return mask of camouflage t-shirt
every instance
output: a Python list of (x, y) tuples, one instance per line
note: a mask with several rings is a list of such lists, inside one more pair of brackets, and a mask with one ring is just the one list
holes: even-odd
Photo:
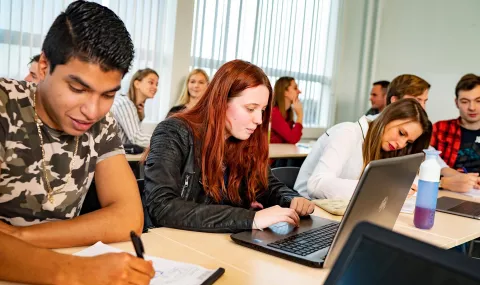
[(94, 125), (84, 134), (80, 137), (71, 178), (67, 180), (75, 147), (75, 137), (41, 124), (41, 129), (44, 145), (48, 179), (54, 192), (53, 203), (47, 199), (47, 187), (45, 183), (41, 144), (36, 124), (34, 120), (33, 97), (35, 86), (31, 83), (0, 78), (0, 220), (16, 226), (26, 226), (54, 220), (70, 219), (79, 215), (84, 198), (92, 180), (96, 164), (107, 158), (124, 152), (121, 142), (117, 134), (117, 126), (113, 117), (110, 113)]

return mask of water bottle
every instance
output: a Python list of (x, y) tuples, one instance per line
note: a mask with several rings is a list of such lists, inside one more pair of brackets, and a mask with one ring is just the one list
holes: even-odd
[(437, 161), (440, 151), (428, 149), (424, 150), (426, 154), (426, 160), (421, 164), (420, 169), (418, 186), (418, 190), (414, 214), (414, 224), (417, 228), (424, 229), (429, 229), (433, 227), (438, 193), (438, 188), (441, 168)]

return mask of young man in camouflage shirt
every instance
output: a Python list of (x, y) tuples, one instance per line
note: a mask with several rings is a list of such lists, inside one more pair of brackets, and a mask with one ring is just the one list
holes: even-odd
[[(115, 121), (109, 112), (116, 92), (120, 87), (122, 77), (128, 72), (134, 53), (131, 38), (122, 21), (109, 9), (95, 3), (76, 1), (57, 17), (46, 35), (38, 64), (40, 81), (36, 87), (26, 82), (0, 78), (0, 251), (2, 255), (0, 278), (31, 283), (94, 284), (108, 284), (123, 277), (125, 284), (147, 284), (154, 273), (151, 264), (133, 256), (109, 255), (91, 259), (87, 262), (48, 253), (31, 246), (54, 248), (88, 245), (101, 241), (108, 243), (128, 240), (130, 231), (140, 234), (143, 226), (143, 212), (137, 184), (126, 160), (121, 142), (117, 134)], [(101, 209), (78, 217), (94, 173)], [(63, 272), (57, 265), (62, 262), (69, 274), (57, 275)], [(51, 255), (55, 260), (40, 260)], [(81, 279), (69, 278), (74, 275)]]
[[(0, 219), (13, 226), (11, 230), (21, 238), (35, 245), (46, 247), (66, 247), (90, 244), (96, 241), (114, 242), (128, 239), (130, 230), (141, 232), (143, 220), (141, 205), (135, 179), (125, 158), (121, 142), (116, 133), (116, 124), (109, 111), (122, 78), (129, 68), (133, 55), (133, 45), (125, 27), (118, 28), (115, 35), (94, 27), (96, 18), (85, 21), (81, 14), (68, 17), (62, 14), (55, 20), (44, 41), (39, 62), (39, 74), (42, 80), (37, 88), (24, 82), (4, 79), (0, 80), (0, 178)], [(95, 171), (98, 194), (102, 209), (90, 215), (78, 217), (83, 200), (92, 180)], [(54, 223), (43, 223), (47, 221), (58, 221)], [(9, 228), (2, 225), (0, 230)]]

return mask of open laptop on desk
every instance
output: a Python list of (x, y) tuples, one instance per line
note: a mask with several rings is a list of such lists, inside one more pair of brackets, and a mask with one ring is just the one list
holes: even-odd
[(316, 267), (330, 267), (334, 262), (354, 226), (361, 221), (369, 221), (387, 228), (392, 228), (404, 203), (413, 182), (418, 169), (424, 157), (423, 153), (399, 157), (379, 160), (369, 163), (361, 177), (346, 211), (341, 223), (323, 218), (313, 216), (301, 219), (300, 226), (288, 234), (278, 234), (267, 228), (263, 231), (256, 230), (243, 232), (231, 235), (231, 239), (240, 244), (303, 264)]
[(467, 285), (480, 284), (479, 261), (467, 257), (457, 252), (445, 250), (374, 225), (364, 222), (357, 225), (350, 236), (324, 284), (329, 285), (382, 285), (386, 284), (391, 285), (423, 285), (430, 284), (435, 285), (452, 284)]
[(463, 216), (476, 219), (480, 219), (480, 203), (447, 197), (441, 197), (437, 199), (437, 206), (436, 210), (442, 212)]

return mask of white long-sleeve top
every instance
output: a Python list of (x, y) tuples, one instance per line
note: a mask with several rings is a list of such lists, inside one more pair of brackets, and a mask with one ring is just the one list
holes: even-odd
[(134, 103), (125, 95), (120, 94), (115, 97), (114, 102), (112, 106), (111, 111), (119, 126), (119, 135), (121, 139), (123, 144), (135, 144), (143, 147), (147, 147), (150, 143), (151, 135), (143, 133), (141, 129), (141, 122), (138, 115), (137, 110)]
[(302, 165), (294, 187), (302, 196), (314, 198), (343, 198), (350, 199), (358, 183), (363, 166), (362, 146), (369, 127), (369, 120), (364, 116), (356, 122), (348, 122), (337, 124), (325, 132), (317, 141)]

